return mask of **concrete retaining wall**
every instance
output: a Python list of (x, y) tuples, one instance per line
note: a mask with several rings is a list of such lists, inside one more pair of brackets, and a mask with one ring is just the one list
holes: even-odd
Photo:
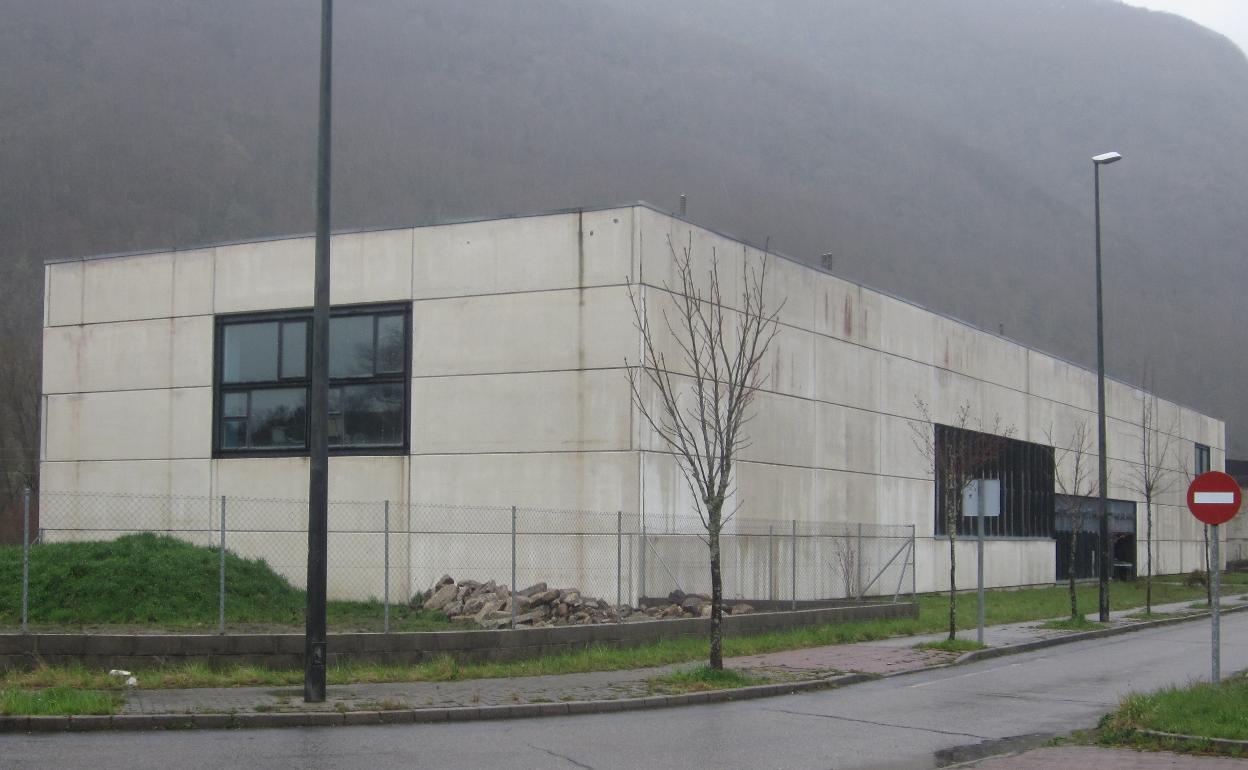
[[(612, 624), (489, 631), (482, 630), (404, 633), (354, 633), (329, 635), (330, 664), (350, 662), (417, 663), (447, 654), (462, 661), (504, 661), (525, 659), (586, 648), (593, 644), (609, 644), (624, 647), (638, 646), (659, 640), (707, 636), (711, 621), (699, 618)], [(139, 669), (194, 661), (215, 665), (253, 665), (274, 668), (300, 668), (303, 664), (304, 637), (300, 634), (199, 635), (0, 634), (0, 670), (29, 668), (41, 663), (51, 665), (77, 663), (90, 667)], [(754, 633), (859, 620), (918, 617), (917, 603), (899, 603), (800, 610), (724, 617), (726, 635)]]

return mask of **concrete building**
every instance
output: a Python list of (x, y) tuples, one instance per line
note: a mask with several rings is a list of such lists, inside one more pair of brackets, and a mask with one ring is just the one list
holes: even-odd
[[(638, 417), (623, 367), (640, 355), (628, 284), (639, 284), (656, 319), (672, 274), (671, 243), (689, 244), (703, 265), (714, 252), (724, 267), (724, 298), (735, 301), (740, 263), (764, 256), (752, 246), (641, 205), (333, 235), (332, 241), (334, 322), (331, 499), (634, 512), (653, 530), (692, 507), (676, 464)], [(50, 492), (283, 499), (306, 499), (308, 466), (304, 444), (307, 325), (312, 297), (313, 238), (293, 237), (185, 250), (54, 261), (46, 266), (43, 395), (42, 490)], [(928, 403), (933, 422), (949, 424), (963, 402), (987, 425), (996, 414), (1013, 427), (1018, 450), (1035, 462), (1084, 422), (1095, 442), (1096, 373), (799, 262), (771, 259), (771, 298), (785, 300), (748, 447), (737, 467), (738, 523), (764, 519), (915, 525), (918, 590), (937, 590), (948, 572), (947, 541), (939, 532), (931, 467), (913, 446), (911, 425), (923, 418), (915, 399)], [(1027, 522), (1003, 523), (987, 546), (991, 585), (1050, 584), (1057, 570), (1051, 471), (1029, 476)], [(1110, 380), (1107, 397), (1111, 489), (1123, 529), (1143, 533), (1144, 508), (1129, 482), (1140, 457), (1140, 389)], [(1175, 437), (1168, 463), (1176, 477), (1203, 456), (1211, 468), (1223, 468), (1224, 422), (1173, 403), (1158, 400), (1156, 424)], [(1183, 507), (1181, 482), (1163, 496), (1155, 519), (1157, 572), (1189, 570), (1201, 559), (1199, 527)], [(109, 529), (95, 514), (44, 505), (44, 527)], [(290, 548), (302, 546), (300, 507), (281, 514)], [(966, 542), (961, 584), (974, 580), (973, 546)], [(201, 509), (185, 513), (202, 526)], [(1057, 475), (1071, 473), (1059, 456)]]

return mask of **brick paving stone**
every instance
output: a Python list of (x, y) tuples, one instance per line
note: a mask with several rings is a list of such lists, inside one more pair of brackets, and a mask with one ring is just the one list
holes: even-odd
[(910, 647), (886, 647), (864, 644), (851, 644), (794, 650), (728, 659), (725, 664), (735, 668), (758, 668), (808, 672), (845, 671), (882, 675), (908, 671), (951, 662), (957, 658), (957, 654), (938, 650), (921, 650)]
[(1162, 752), (1145, 752), (1123, 749), (1113, 749), (1098, 747), (1053, 747), (1033, 750), (1018, 755), (985, 760), (972, 766), (984, 770), (1037, 770), (1055, 768), (1070, 770), (1077, 768), (1094, 768), (1098, 770), (1233, 770), (1243, 770), (1248, 764), (1241, 760), (1217, 757), (1203, 757)]

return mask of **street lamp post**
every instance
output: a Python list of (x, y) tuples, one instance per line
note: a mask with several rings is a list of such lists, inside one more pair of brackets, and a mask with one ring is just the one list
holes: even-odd
[(311, 381), (309, 399), (309, 498), (304, 698), (307, 703), (322, 703), (326, 698), (327, 625), (326, 621), (328, 477), (328, 379), (330, 280), (330, 166), (331, 150), (332, 0), (322, 0), (318, 132), (315, 257), (312, 332)]
[(1098, 469), (1100, 552), (1099, 565), (1099, 620), (1107, 623), (1110, 611), (1108, 587), (1112, 555), (1107, 499), (1107, 482), (1104, 349), (1101, 238), (1099, 176), (1101, 166), (1121, 160), (1122, 156), (1115, 151), (1093, 156), (1094, 172), (1094, 182), (1096, 278), (1097, 348), (1098, 374)]

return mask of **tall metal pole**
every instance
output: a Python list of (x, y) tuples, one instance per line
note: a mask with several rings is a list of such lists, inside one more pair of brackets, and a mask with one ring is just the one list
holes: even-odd
[(31, 491), (28, 487), (23, 489), (23, 538), (22, 567), (21, 629), (22, 633), (28, 633), (29, 586), (30, 530), (30, 513)]
[(332, 24), (333, 0), (322, 0), (315, 256), (311, 382), (309, 404), (310, 485), (309, 494), (307, 592), (304, 699), (310, 703), (322, 703), (326, 697), (326, 624), (328, 475), (328, 382), (330, 279), (330, 232)]
[(1101, 241), (1099, 178), (1100, 164), (1094, 160), (1095, 255), (1096, 281), (1097, 348), (1098, 379), (1097, 384), (1098, 408), (1098, 467), (1100, 563), (1099, 568), (1099, 621), (1108, 623), (1110, 610), (1108, 588), (1111, 560), (1110, 532), (1107, 501), (1107, 479), (1104, 352)]
[(982, 479), (975, 482), (978, 486), (977, 504), (977, 641), (980, 645), (984, 645), (985, 605), (984, 582), (984, 534), (985, 494), (987, 486)]
[(792, 591), (791, 596), (791, 610), (796, 611), (797, 581), (797, 565), (796, 567), (797, 551), (796, 543), (797, 533), (796, 521), (794, 518), (791, 522), (791, 587)]
[(617, 521), (616, 544), (617, 548), (616, 561), (616, 602), (617, 612), (622, 602), (622, 511), (617, 510)]

